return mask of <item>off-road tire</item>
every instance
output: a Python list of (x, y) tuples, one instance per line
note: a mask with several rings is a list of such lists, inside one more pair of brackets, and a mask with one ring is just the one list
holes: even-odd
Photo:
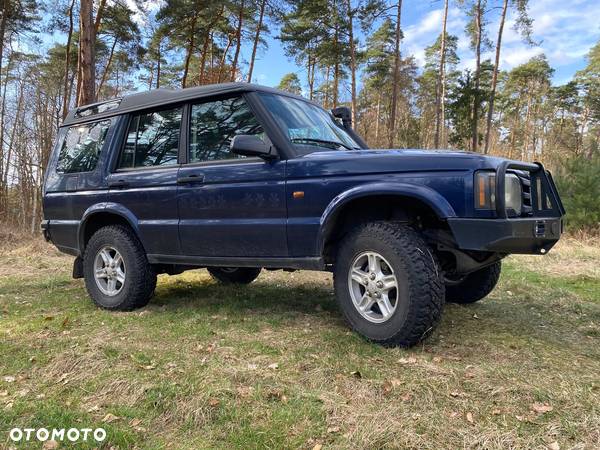
[(454, 283), (446, 285), (446, 302), (462, 304), (470, 304), (483, 299), (495, 288), (499, 280), (501, 272), (501, 262), (499, 261), (491, 265), (470, 274), (458, 283)]
[[(110, 225), (102, 228), (95, 232), (89, 241), (84, 253), (83, 262), (84, 278), (87, 291), (95, 304), (102, 308), (110, 310), (128, 311), (143, 307), (147, 305), (155, 290), (157, 278), (155, 272), (147, 259), (146, 254), (140, 241), (130, 228), (122, 225)], [(121, 255), (127, 269), (125, 281), (121, 290), (116, 296), (107, 296), (99, 290), (94, 277), (94, 260), (100, 249), (108, 245), (117, 249)]]
[(248, 268), (244, 267), (234, 268), (208, 267), (207, 270), (214, 279), (224, 284), (249, 284), (255, 280), (259, 275), (261, 271), (261, 268)]
[[(411, 228), (403, 225), (386, 222), (373, 222), (357, 227), (345, 237), (338, 248), (334, 271), (334, 285), (337, 301), (344, 316), (351, 328), (368, 339), (386, 346), (396, 346), (409, 347), (418, 343), (433, 331), (440, 320), (444, 303), (444, 285), (438, 262), (421, 236)], [(384, 323), (373, 323), (364, 318), (354, 306), (348, 283), (349, 271), (353, 261), (360, 254), (366, 251), (375, 251), (385, 258), (394, 272), (398, 281), (396, 308), (392, 316)]]

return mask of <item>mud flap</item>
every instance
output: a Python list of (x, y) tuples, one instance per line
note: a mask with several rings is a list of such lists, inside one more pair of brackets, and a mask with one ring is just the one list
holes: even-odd
[(79, 279), (84, 278), (83, 267), (83, 261), (81, 257), (76, 257), (73, 263), (73, 267), (72, 276), (75, 279)]

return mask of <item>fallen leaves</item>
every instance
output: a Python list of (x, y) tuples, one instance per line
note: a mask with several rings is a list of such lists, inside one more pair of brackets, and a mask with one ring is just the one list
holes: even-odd
[(139, 432), (146, 432), (147, 430), (146, 428), (141, 426), (142, 421), (141, 420), (141, 419), (134, 418), (129, 421), (129, 425), (134, 429)]
[(550, 412), (554, 409), (551, 405), (545, 404), (535, 403), (531, 405), (532, 412), (533, 411), (539, 414), (543, 414), (549, 412)]
[(407, 358), (400, 358), (398, 362), (403, 365), (411, 365), (416, 363), (417, 361), (417, 359), (415, 357), (411, 356)]
[(129, 423), (130, 426), (135, 427), (139, 426), (141, 424), (141, 420), (136, 418), (137, 419), (131, 419)]
[(59, 447), (59, 443), (57, 441), (53, 440), (47, 440), (49, 441), (45, 441), (42, 447), (43, 450), (53, 450), (58, 448)]
[(120, 419), (121, 418), (111, 413), (107, 413), (102, 419), (101, 421), (104, 423), (111, 423), (116, 421)]
[(401, 380), (393, 378), (395, 379), (385, 380), (383, 384), (383, 391), (385, 395), (391, 393), (394, 389), (398, 387), (402, 384)]
[(267, 400), (274, 401), (280, 401), (284, 403), (287, 403), (288, 399), (287, 397), (281, 389), (272, 389), (267, 391), (265, 396)]

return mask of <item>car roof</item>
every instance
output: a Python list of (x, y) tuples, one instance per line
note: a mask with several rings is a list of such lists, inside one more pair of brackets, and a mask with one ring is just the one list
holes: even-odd
[(307, 101), (302, 97), (276, 89), (251, 83), (232, 82), (180, 89), (172, 89), (162, 88), (144, 92), (136, 93), (92, 104), (82, 106), (72, 109), (65, 118), (62, 126), (68, 126), (141, 110), (155, 108), (171, 104), (218, 95), (223, 95), (247, 92), (263, 92), (279, 94)]

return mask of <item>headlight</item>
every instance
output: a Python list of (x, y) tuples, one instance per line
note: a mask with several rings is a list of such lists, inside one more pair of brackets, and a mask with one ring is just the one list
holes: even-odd
[[(496, 174), (493, 172), (476, 172), (475, 179), (475, 208), (482, 209), (492, 210), (496, 208), (495, 188), (496, 186)], [(522, 189), (520, 179), (514, 174), (506, 174), (505, 183), (505, 202), (507, 211), (510, 209), (515, 211), (516, 215), (520, 215), (522, 208)]]

